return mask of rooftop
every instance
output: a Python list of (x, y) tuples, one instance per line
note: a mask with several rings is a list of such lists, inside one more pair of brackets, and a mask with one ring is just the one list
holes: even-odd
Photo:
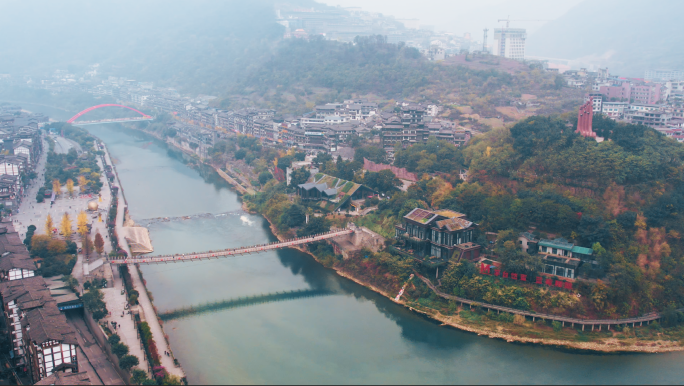
[(426, 210), (420, 208), (416, 208), (403, 217), (404, 218), (425, 224), (429, 223), (431, 221), (439, 215), (436, 213)]

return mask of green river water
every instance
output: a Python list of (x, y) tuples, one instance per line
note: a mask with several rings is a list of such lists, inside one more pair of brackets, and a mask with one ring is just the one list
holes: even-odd
[[(529, 345), (511, 344), (440, 326), (324, 268), (309, 256), (294, 250), (283, 250), (263, 254), (184, 264), (146, 266), (141, 269), (159, 311), (240, 297), (303, 289), (328, 290), (329, 295), (246, 306), (193, 315), (165, 322), (164, 327), (175, 355), (181, 363), (191, 383), (216, 384), (253, 383), (433, 383), (452, 384), (475, 383), (560, 383), (587, 384), (680, 383), (684, 380), (683, 353), (658, 354), (600, 355)], [(110, 125), (87, 127), (91, 132), (106, 142), (111, 154), (118, 160), (117, 168), (132, 216), (137, 221), (159, 217), (186, 216), (208, 213), (223, 215), (153, 224), (149, 226), (156, 253), (179, 253), (257, 244), (275, 240), (263, 218), (243, 212), (237, 196), (215, 173), (193, 170), (168, 151), (166, 145), (141, 133)]]

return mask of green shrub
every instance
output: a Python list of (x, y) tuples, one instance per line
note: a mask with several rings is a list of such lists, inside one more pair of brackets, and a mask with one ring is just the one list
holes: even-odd
[(553, 321), (552, 324), (553, 330), (556, 332), (560, 332), (562, 328), (562, 323), (558, 321)]

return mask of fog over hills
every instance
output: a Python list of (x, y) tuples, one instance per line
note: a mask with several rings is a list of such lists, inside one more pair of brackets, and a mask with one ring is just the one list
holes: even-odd
[(681, 49), (684, 43), (684, 35), (682, 31), (681, 15), (684, 14), (684, 1), (600, 0), (586, 0), (556, 20), (545, 25), (529, 37), (527, 43), (527, 55), (568, 59), (577, 59), (585, 65), (608, 66), (611, 73), (627, 76), (642, 77), (647, 68), (659, 68), (680, 69), (684, 68), (684, 53)]
[(269, 46), (282, 37), (283, 27), (275, 23), (273, 1), (266, 0), (236, 1), (200, 0), (191, 2), (177, 0), (113, 1), (109, 0), (96, 2), (81, 0), (62, 2), (47, 0), (21, 1), (3, 1), (0, 5), (0, 73), (25, 74), (51, 74), (56, 68), (75, 70), (99, 62), (103, 69), (119, 75), (171, 85), (196, 86), (208, 92), (214, 91), (211, 85), (233, 79), (269, 51)]

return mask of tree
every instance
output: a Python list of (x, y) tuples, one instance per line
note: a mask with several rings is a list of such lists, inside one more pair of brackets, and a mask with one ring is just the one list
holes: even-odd
[(74, 181), (71, 179), (67, 179), (66, 184), (67, 191), (70, 197), (73, 197), (74, 189)]
[(286, 170), (286, 168), (290, 167), (292, 164), (293, 157), (291, 156), (285, 156), (278, 159), (277, 166), (279, 169)]
[(82, 297), (83, 302), (86, 309), (92, 313), (93, 319), (98, 320), (103, 318), (107, 313), (106, 303), (103, 301), (104, 295), (99, 289), (95, 288), (90, 288)]
[(291, 228), (303, 225), (306, 221), (306, 215), (302, 206), (297, 204), (292, 204), (281, 216), (280, 222), (286, 225)]
[(111, 348), (112, 352), (113, 353), (118, 357), (120, 358), (129, 353), (129, 347), (126, 345), (122, 343), (118, 342), (119, 343), (112, 344)]
[(117, 334), (112, 334), (108, 339), (108, 341), (110, 345), (114, 345), (120, 342), (120, 336)]
[(61, 192), (61, 187), (59, 179), (54, 179), (52, 183), (53, 188), (53, 192), (57, 195), (59, 195)]
[(333, 160), (331, 155), (327, 153), (323, 152), (321, 152), (317, 154), (317, 156), (313, 159), (313, 163), (317, 164), (318, 165), (324, 165), (328, 162)]
[(64, 213), (60, 226), (60, 230), (65, 239), (69, 239), (71, 237), (72, 233), (72, 223), (70, 217), (68, 213)]
[(36, 229), (35, 225), (30, 225), (27, 229), (27, 231), (25, 239), (23, 242), (27, 247), (27, 248), (30, 252), (31, 248), (32, 239), (33, 237)]
[(290, 185), (292, 187), (297, 187), (298, 185), (306, 183), (310, 176), (311, 176), (310, 172), (303, 167), (299, 169), (294, 169), (290, 174), (290, 180), (291, 178)]
[(48, 253), (54, 256), (64, 254), (67, 250), (67, 246), (66, 244), (63, 240), (53, 239), (48, 242), (47, 249)]
[(89, 257), (92, 252), (94, 248), (94, 244), (89, 235), (86, 234), (82, 239), (82, 248), (84, 256)]
[(49, 236), (51, 237), (53, 233), (54, 226), (52, 218), (50, 214), (48, 214), (46, 219), (45, 226), (45, 233)]
[(330, 229), (330, 221), (323, 217), (310, 217), (308, 224), (304, 228), (299, 230), (297, 233), (299, 237), (306, 236), (313, 234), (328, 232)]
[(364, 176), (364, 184), (380, 192), (385, 193), (389, 193), (397, 190), (398, 187), (402, 185), (401, 180), (397, 178), (393, 172), (388, 169), (386, 169), (379, 172), (366, 172)]
[(94, 247), (97, 253), (100, 255), (104, 252), (104, 241), (100, 233), (98, 232), (95, 237), (94, 243)]
[(85, 190), (86, 186), (88, 181), (84, 175), (82, 175), (78, 177), (78, 182), (81, 193), (82, 192)]
[(298, 161), (304, 161), (306, 157), (306, 153), (304, 152), (295, 152), (294, 157), (295, 160)]
[(119, 367), (124, 370), (126, 370), (126, 371), (139, 364), (139, 360), (136, 356), (130, 355), (125, 355), (119, 359)]
[(241, 148), (234, 153), (234, 156), (236, 160), (240, 160), (244, 158), (247, 154), (247, 152), (245, 149)]
[(559, 90), (563, 88), (566, 84), (566, 82), (562, 75), (556, 75), (555, 79), (554, 80), (554, 85), (557, 90)]
[(47, 256), (48, 250), (48, 245), (52, 239), (47, 235), (36, 235), (32, 237), (31, 246), (31, 254), (35, 256), (43, 257)]
[(386, 163), (386, 153), (384, 149), (380, 147), (372, 146), (363, 146), (355, 150), (354, 160), (362, 164), (363, 164), (365, 158), (372, 162), (379, 163)]
[(265, 185), (269, 180), (273, 178), (272, 174), (270, 172), (266, 171), (263, 172), (258, 175), (258, 179), (261, 185)]
[(130, 380), (133, 384), (137, 385), (141, 385), (145, 384), (143, 382), (149, 379), (146, 372), (140, 369), (136, 368), (131, 370), (131, 376)]
[(88, 229), (87, 227), (88, 221), (87, 214), (83, 211), (82, 211), (78, 214), (77, 219), (77, 231), (80, 236), (83, 237), (88, 233)]

